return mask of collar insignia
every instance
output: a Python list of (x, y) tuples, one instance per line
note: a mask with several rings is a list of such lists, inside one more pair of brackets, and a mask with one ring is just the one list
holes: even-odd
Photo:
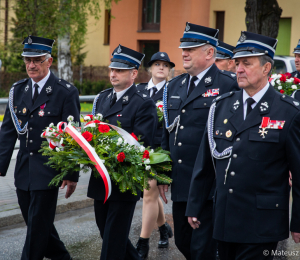
[(240, 104), (239, 100), (235, 100), (237, 101), (233, 104), (233, 108), (236, 110), (239, 106)]
[(183, 79), (182, 84), (185, 84), (186, 80), (186, 79), (187, 78)]
[(49, 85), (46, 89), (47, 94), (51, 93), (52, 91), (52, 87), (50, 86)]
[(210, 83), (212, 80), (210, 76), (206, 78), (205, 79), (205, 83)]
[(232, 77), (236, 77), (236, 74), (231, 74)]
[(128, 101), (128, 96), (124, 96), (123, 98), (123, 102)]
[(111, 95), (111, 92), (107, 97), (108, 99)]
[(69, 89), (71, 86), (70, 84), (66, 84), (66, 85)]
[(260, 110), (261, 112), (265, 112), (269, 107), (268, 103), (266, 102), (262, 102), (260, 105)]
[(143, 97), (147, 97), (147, 95), (143, 94)]
[(25, 88), (25, 92), (27, 92), (29, 88), (28, 84)]

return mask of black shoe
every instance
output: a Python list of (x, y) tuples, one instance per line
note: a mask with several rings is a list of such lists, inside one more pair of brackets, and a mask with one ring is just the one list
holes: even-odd
[(158, 243), (158, 248), (167, 248), (169, 244), (169, 243), (168, 239), (172, 237), (173, 235), (172, 229), (171, 228), (167, 222), (165, 224), (160, 227), (159, 226), (160, 235), (160, 239)]
[(142, 238), (140, 237), (136, 245), (136, 249), (137, 249), (139, 255), (143, 260), (147, 258), (149, 250), (149, 238)]

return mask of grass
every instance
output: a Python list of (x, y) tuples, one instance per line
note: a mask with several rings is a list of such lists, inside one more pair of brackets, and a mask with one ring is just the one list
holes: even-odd
[[(92, 110), (93, 103), (92, 105), (92, 103), (88, 103), (85, 102), (80, 104), (81, 106), (81, 112), (91, 112)], [(4, 115), (0, 115), (0, 122), (3, 122), (3, 119)]]

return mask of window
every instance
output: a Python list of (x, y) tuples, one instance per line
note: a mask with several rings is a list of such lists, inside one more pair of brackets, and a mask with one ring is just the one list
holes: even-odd
[(143, 0), (142, 15), (142, 30), (150, 30), (159, 31), (160, 29), (160, 22), (161, 4), (161, 0)]
[(150, 61), (153, 54), (159, 51), (159, 41), (139, 41), (140, 51), (140, 52), (145, 54), (145, 56), (143, 60), (143, 65), (144, 67), (148, 67), (148, 62)]
[(218, 39), (222, 41), (224, 41), (224, 26), (225, 12), (223, 11), (217, 11), (216, 14), (216, 29), (219, 29), (219, 35)]
[(277, 73), (278, 75), (278, 73), (282, 74), (287, 72), (287, 70), (285, 62), (282, 60), (278, 60), (274, 59), (274, 69), (275, 73)]
[(104, 34), (104, 45), (109, 45), (110, 43), (110, 30), (111, 14), (111, 10), (107, 10), (106, 8), (105, 13), (105, 17)]

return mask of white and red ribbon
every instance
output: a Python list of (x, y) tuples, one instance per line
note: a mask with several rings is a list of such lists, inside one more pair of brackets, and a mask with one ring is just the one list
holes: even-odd
[(87, 154), (91, 161), (96, 163), (95, 167), (104, 181), (105, 189), (105, 197), (104, 204), (111, 194), (112, 187), (111, 186), (111, 181), (110, 177), (106, 168), (92, 146), (91, 146), (81, 134), (70, 124), (69, 123), (65, 129), (66, 132), (70, 134), (75, 141), (82, 147)]

